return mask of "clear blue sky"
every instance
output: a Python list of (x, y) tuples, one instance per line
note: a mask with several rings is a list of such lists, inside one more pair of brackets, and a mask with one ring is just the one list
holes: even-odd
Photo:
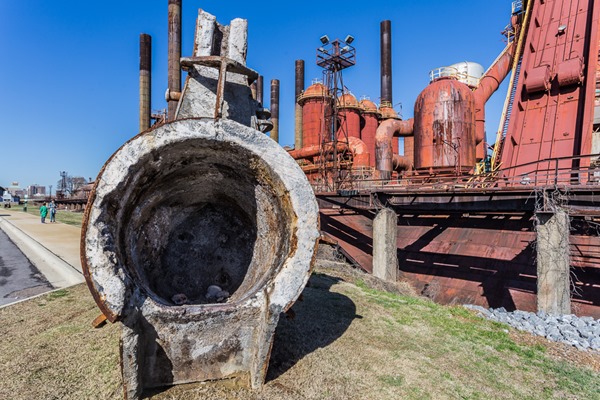
[[(88, 1), (74, 0), (0, 0), (0, 148), (1, 152), (0, 185), (4, 187), (17, 180), (23, 188), (31, 184), (56, 185), (61, 170), (71, 175), (95, 178), (107, 158), (138, 131), (138, 105), (139, 33), (149, 33), (153, 39), (153, 109), (165, 108), (167, 52), (167, 0)], [(414, 100), (428, 83), (428, 70), (462, 61), (474, 61), (488, 67), (504, 47), (500, 32), (509, 21), (511, 0), (355, 1), (251, 1), (183, 0), (183, 56), (191, 55), (197, 9), (201, 8), (215, 15), (220, 23), (225, 24), (237, 16), (249, 20), (248, 66), (263, 75), (265, 80), (265, 101), (268, 107), (270, 79), (280, 79), (280, 143), (293, 145), (294, 115), (294, 60), (303, 58), (306, 63), (306, 86), (315, 78), (322, 78), (321, 69), (315, 65), (315, 50), (320, 44), (319, 37), (326, 33), (331, 39), (353, 34), (357, 51), (357, 65), (345, 71), (344, 82), (357, 97), (367, 94), (374, 102), (379, 102), (379, 22), (386, 19), (392, 20), (393, 82), (393, 103), (402, 103), (403, 118), (412, 117)], [(486, 128), (489, 141), (493, 143), (506, 91), (505, 84), (488, 103)]]

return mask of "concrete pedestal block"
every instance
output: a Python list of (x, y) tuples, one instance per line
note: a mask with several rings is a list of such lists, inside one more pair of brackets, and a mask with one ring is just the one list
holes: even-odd
[(398, 274), (397, 243), (397, 215), (392, 209), (382, 209), (375, 218), (373, 224), (373, 275), (381, 279), (389, 281), (396, 281)]
[(539, 311), (544, 311), (549, 314), (571, 314), (570, 285), (569, 228), (569, 216), (563, 209), (555, 212), (536, 213), (537, 222), (537, 306)]

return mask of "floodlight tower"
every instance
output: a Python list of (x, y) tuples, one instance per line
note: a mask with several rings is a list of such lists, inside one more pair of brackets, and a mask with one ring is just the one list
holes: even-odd
[(324, 83), (332, 100), (332, 107), (325, 107), (323, 122), (320, 136), (321, 152), (319, 163), (323, 183), (327, 185), (330, 190), (337, 190), (341, 185), (344, 177), (341, 173), (340, 161), (345, 157), (338, 150), (338, 143), (346, 143), (343, 152), (348, 152), (348, 135), (344, 128), (345, 124), (340, 124), (338, 116), (339, 101), (344, 92), (345, 87), (343, 83), (343, 70), (356, 64), (356, 50), (351, 44), (354, 40), (353, 36), (349, 35), (343, 40), (337, 39), (330, 41), (327, 35), (320, 36), (321, 46), (317, 48), (316, 64), (323, 69)]

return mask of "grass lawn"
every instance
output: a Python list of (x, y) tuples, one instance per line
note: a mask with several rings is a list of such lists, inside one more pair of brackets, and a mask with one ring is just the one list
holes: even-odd
[[(82, 224), (83, 212), (77, 212), (59, 209), (56, 214), (56, 221), (59, 222), (80, 227)], [(28, 205), (27, 209), (27, 213), (34, 215), (39, 216), (39, 208), (41, 207)], [(10, 209), (16, 211), (23, 210), (23, 204), (18, 206), (14, 206)], [(46, 221), (48, 222), (50, 217), (48, 211), (48, 215)]]
[[(296, 316), (292, 319), (282, 318), (277, 328), (265, 387), (257, 391), (217, 383), (193, 384), (173, 387), (152, 395), (156, 399), (401, 399), (600, 399), (599, 353), (586, 353), (565, 347), (560, 348), (592, 361), (582, 361), (556, 356), (553, 344), (542, 339), (529, 341), (530, 336), (515, 331), (505, 325), (481, 319), (462, 307), (440, 306), (422, 298), (379, 290), (371, 277), (356, 273), (341, 273), (333, 267), (320, 265), (312, 276), (301, 301), (294, 305)], [(99, 312), (84, 284), (0, 309), (0, 398), (23, 399), (122, 399), (119, 366), (119, 324), (93, 329), (90, 324)]]

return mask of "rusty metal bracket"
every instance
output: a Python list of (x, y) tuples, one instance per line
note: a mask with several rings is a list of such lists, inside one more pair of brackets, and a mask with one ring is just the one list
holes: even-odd
[(222, 105), (224, 97), (225, 82), (227, 77), (227, 71), (247, 76), (249, 85), (253, 83), (258, 77), (258, 73), (242, 64), (230, 58), (218, 56), (200, 56), (196, 57), (187, 57), (181, 58), (181, 68), (188, 71), (196, 65), (219, 69), (219, 75), (216, 96), (216, 101), (214, 118), (219, 120), (222, 116)]

